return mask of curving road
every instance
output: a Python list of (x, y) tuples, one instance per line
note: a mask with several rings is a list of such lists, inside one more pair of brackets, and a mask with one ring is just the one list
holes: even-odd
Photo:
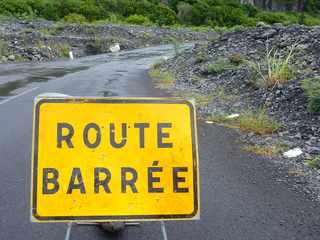
[[(32, 121), (33, 100), (36, 95), (46, 92), (56, 92), (77, 96), (160, 96), (164, 94), (154, 89), (147, 75), (148, 66), (161, 56), (173, 54), (170, 46), (161, 46), (131, 51), (84, 58), (72, 61), (61, 61), (37, 64), (20, 64), (0, 65), (0, 215), (0, 239), (18, 240), (23, 239), (52, 240), (65, 239), (67, 224), (37, 224), (29, 222)], [(303, 194), (292, 189), (281, 180), (287, 174), (281, 172), (276, 166), (263, 159), (240, 152), (236, 133), (218, 126), (206, 125), (199, 122), (201, 197), (201, 221), (166, 222), (168, 239), (249, 240), (303, 240), (320, 239), (320, 212), (319, 203), (312, 202)], [(73, 226), (71, 233), (71, 240), (98, 239), (118, 239), (143, 240), (162, 239), (160, 224), (156, 222), (147, 222), (138, 227), (129, 227), (119, 235), (107, 235), (96, 226)]]

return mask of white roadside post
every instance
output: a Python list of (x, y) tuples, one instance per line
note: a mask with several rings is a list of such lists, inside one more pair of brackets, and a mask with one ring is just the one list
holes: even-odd
[(74, 59), (73, 52), (71, 51), (69, 51), (69, 56), (70, 60), (73, 60)]

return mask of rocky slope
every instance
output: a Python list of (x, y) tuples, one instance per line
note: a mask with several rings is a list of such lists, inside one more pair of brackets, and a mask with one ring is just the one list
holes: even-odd
[[(301, 86), (302, 80), (320, 76), (320, 27), (307, 27), (296, 25), (287, 27), (277, 24), (270, 26), (261, 23), (255, 29), (237, 30), (223, 34), (215, 40), (210, 42), (206, 45), (197, 45), (193, 48), (183, 52), (158, 67), (161, 72), (171, 71), (175, 77), (175, 83), (167, 90), (176, 95), (194, 96), (200, 103), (199, 111), (202, 117), (217, 122), (231, 114), (246, 114), (250, 111), (263, 111), (281, 126), (276, 133), (264, 135), (256, 134), (250, 132), (241, 132), (242, 143), (248, 144), (245, 148), (257, 153), (261, 152), (287, 169), (289, 175), (294, 177), (297, 187), (302, 186), (308, 193), (312, 192), (315, 198), (320, 199), (320, 171), (306, 163), (306, 159), (314, 159), (320, 156), (320, 113), (312, 113), (307, 109), (308, 101), (306, 93)], [(267, 74), (266, 53), (272, 50), (272, 54), (276, 53), (278, 58), (285, 59), (291, 49), (293, 49), (293, 57), (289, 60), (290, 76), (287, 82), (276, 84), (270, 87), (265, 86), (260, 75), (254, 70), (259, 65), (263, 74)], [(300, 156), (292, 158), (284, 158), (282, 153), (297, 146), (304, 152)], [(203, 98), (208, 104), (203, 105)]]
[(199, 41), (207, 40), (211, 33), (203, 33), (195, 32), (185, 29), (171, 30), (171, 29), (148, 27), (110, 24), (92, 25), (84, 25), (56, 23), (49, 21), (33, 21), (15, 20), (11, 19), (0, 21), (0, 62), (27, 61), (40, 61), (56, 59), (56, 58), (69, 56), (69, 51), (73, 51), (76, 57), (109, 52), (109, 46), (115, 43), (120, 43), (121, 49), (130, 49), (152, 45), (168, 43), (179, 41)]

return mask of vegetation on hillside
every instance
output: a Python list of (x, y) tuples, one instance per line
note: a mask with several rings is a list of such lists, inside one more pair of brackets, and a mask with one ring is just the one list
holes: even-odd
[[(276, 12), (264, 11), (252, 5), (244, 4), (240, 4), (240, 0), (188, 0), (182, 1), (170, 0), (165, 4), (158, 0), (0, 0), (0, 14), (8, 16), (31, 17), (38, 17), (56, 21), (61, 20), (69, 22), (77, 22), (81, 23), (86, 22), (104, 21), (115, 22), (127, 22), (133, 24), (151, 25), (154, 24), (162, 26), (167, 25), (208, 26), (225, 26), (229, 27), (237, 25), (254, 26), (257, 22), (262, 21), (268, 23), (274, 23), (279, 22), (285, 24), (297, 23), (309, 25), (316, 25), (320, 24), (320, 18), (316, 16), (320, 8), (317, 0), (310, 0), (305, 7), (304, 12)], [(298, 0), (285, 0), (290, 4), (294, 4)]]

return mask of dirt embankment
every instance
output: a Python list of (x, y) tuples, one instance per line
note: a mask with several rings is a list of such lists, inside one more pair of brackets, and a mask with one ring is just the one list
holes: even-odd
[(69, 57), (69, 51), (73, 51), (75, 57), (78, 57), (109, 52), (109, 49), (112, 44), (119, 43), (121, 49), (131, 49), (154, 45), (169, 43), (195, 41), (205, 41), (212, 33), (195, 32), (187, 29), (180, 29), (174, 30), (163, 28), (147, 27), (131, 25), (120, 25), (112, 24), (90, 25), (64, 24), (47, 21), (35, 21), (13, 20), (0, 20), (0, 62), (33, 61), (43, 61), (66, 57)]
[[(207, 120), (207, 124), (221, 124), (241, 130), (241, 139), (244, 144), (244, 150), (263, 155), (275, 161), (288, 168), (288, 176), (294, 176), (297, 187), (302, 185), (307, 192), (313, 192), (315, 197), (319, 198), (320, 186), (320, 27), (308, 27), (296, 25), (287, 27), (277, 24), (271, 26), (260, 23), (256, 28), (235, 30), (224, 34), (207, 44), (197, 45), (193, 48), (185, 51), (164, 63), (156, 64), (152, 73), (157, 80), (156, 84), (176, 95), (192, 97), (198, 100), (198, 107), (202, 117)], [(284, 157), (283, 153), (293, 148), (299, 148), (303, 153), (297, 157), (289, 158)], [(167, 79), (161, 82), (161, 78)]]

